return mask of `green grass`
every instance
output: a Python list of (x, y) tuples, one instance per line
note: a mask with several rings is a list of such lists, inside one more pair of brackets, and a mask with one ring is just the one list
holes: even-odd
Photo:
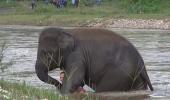
[(38, 88), (30, 86), (25, 83), (12, 83), (7, 81), (1, 80), (0, 81), (0, 100), (99, 100), (99, 96), (97, 96), (93, 94), (77, 94), (75, 93), (71, 95), (67, 95), (63, 96), (59, 95), (60, 94), (56, 92), (56, 91), (42, 88)]
[[(12, 11), (8, 13), (2, 14), (0, 16), (0, 24), (7, 24), (36, 25), (47, 25), (68, 26), (80, 26), (84, 24), (89, 21), (94, 21), (95, 18), (102, 18), (103, 20), (112, 18), (116, 19), (123, 18), (128, 18), (132, 19), (136, 18), (149, 19), (170, 19), (170, 11), (169, 13), (170, 7), (170, 3), (168, 0), (164, 0), (164, 2), (160, 1), (159, 5), (154, 3), (152, 4), (155, 4), (156, 11), (151, 9), (147, 7), (148, 3), (142, 5), (142, 7), (144, 6), (145, 10), (140, 13), (134, 11), (130, 11), (127, 5), (128, 3), (124, 2), (127, 0), (104, 0), (101, 5), (97, 6), (98, 5), (89, 6), (85, 6), (84, 4), (85, 0), (81, 0), (80, 2), (80, 6), (77, 8), (72, 7), (71, 3), (69, 2), (67, 7), (62, 9), (63, 8), (57, 8), (54, 6), (50, 4), (45, 6), (44, 2), (40, 1), (37, 3), (37, 7), (33, 10), (29, 7), (31, 2), (27, 0), (24, 0), (20, 2), (15, 2), (7, 3), (3, 1), (0, 5), (0, 10), (1, 12), (1, 8), (7, 8), (11, 7)], [(137, 9), (135, 5), (135, 3), (133, 9)]]
[(7, 8), (16, 7), (17, 5), (17, 3), (13, 0), (9, 1), (11, 2), (6, 2), (6, 0), (1, 0), (0, 7), (1, 8)]
[(32, 100), (36, 98), (42, 99), (46, 99), (45, 98), (49, 100), (63, 100), (64, 98), (60, 96), (55, 91), (44, 89), (37, 88), (29, 86), (24, 83), (21, 84), (17, 83), (10, 83), (6, 81), (0, 80), (0, 87), (4, 90), (8, 91), (8, 93), (6, 93), (2, 91), (0, 91), (0, 98), (3, 98), (3, 95), (5, 95), (10, 98), (7, 99), (11, 100), (15, 100), (13, 99), (20, 100)]

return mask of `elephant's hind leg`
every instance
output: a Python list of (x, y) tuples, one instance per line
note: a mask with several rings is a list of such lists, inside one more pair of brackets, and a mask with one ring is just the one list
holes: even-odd
[(96, 92), (111, 91), (125, 91), (129, 90), (130, 86), (130, 80), (131, 80), (129, 76), (128, 76), (124, 73), (120, 70), (122, 69), (112, 70), (114, 69), (109, 69), (107, 73), (105, 73), (105, 75), (100, 79), (99, 83), (96, 84)]

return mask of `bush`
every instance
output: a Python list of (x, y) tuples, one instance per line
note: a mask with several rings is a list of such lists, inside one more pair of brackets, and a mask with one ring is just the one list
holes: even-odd
[(95, 2), (95, 0), (82, 0), (82, 3), (86, 6), (93, 6)]
[(135, 13), (150, 13), (158, 11), (160, 7), (159, 5), (161, 2), (161, 0), (121, 0), (123, 5), (127, 8), (128, 12)]
[(17, 5), (15, 1), (16, 0), (3, 0), (1, 1), (0, 2), (0, 8), (6, 8), (4, 7), (8, 8), (7, 7), (11, 8), (12, 7), (16, 7)]

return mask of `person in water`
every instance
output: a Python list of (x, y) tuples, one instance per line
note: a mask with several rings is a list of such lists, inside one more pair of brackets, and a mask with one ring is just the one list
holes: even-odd
[[(85, 93), (87, 91), (82, 87), (81, 86), (77, 88), (79, 89), (76, 90), (77, 93)], [(62, 83), (64, 79), (65, 73), (66, 72), (62, 71), (60, 73), (60, 79), (61, 83)]]

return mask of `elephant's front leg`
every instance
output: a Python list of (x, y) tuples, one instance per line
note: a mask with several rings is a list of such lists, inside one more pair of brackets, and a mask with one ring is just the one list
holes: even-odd
[(84, 72), (85, 74), (84, 70), (85, 71), (82, 67), (72, 67), (73, 69), (69, 71), (66, 70), (66, 71), (63, 83), (61, 90), (62, 95), (63, 94), (67, 94), (76, 92), (79, 87), (82, 86), (84, 78)]

